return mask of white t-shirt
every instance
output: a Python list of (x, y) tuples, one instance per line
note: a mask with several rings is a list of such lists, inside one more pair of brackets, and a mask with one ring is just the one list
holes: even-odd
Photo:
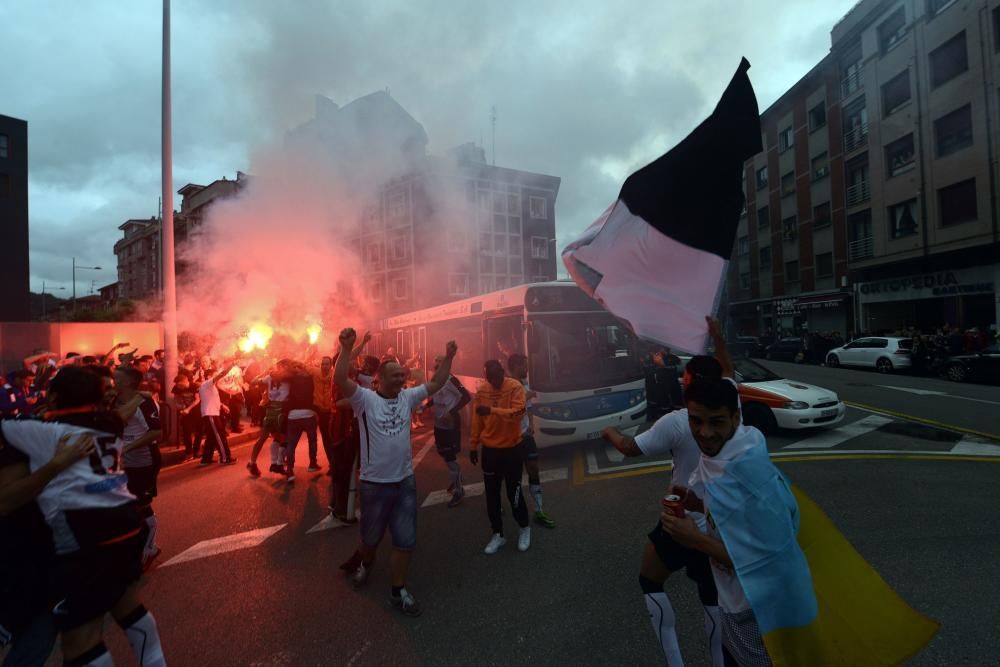
[[(713, 578), (717, 588), (719, 606), (724, 613), (733, 614), (745, 611), (751, 607), (737, 575), (734, 570), (723, 564), (709, 558), (712, 569)], [(722, 542), (722, 538), (711, 518), (711, 511), (708, 507), (707, 529), (706, 534)]]
[(18, 421), (8, 420), (0, 424), (5, 440), (28, 458), (31, 474), (52, 460), (61, 437), (68, 435), (70, 444), (74, 443), (79, 435), (89, 433), (95, 436), (97, 450), (92, 456), (78, 461), (52, 479), (37, 496), (37, 503), (52, 532), (56, 552), (62, 554), (79, 550), (79, 544), (70, 522), (72, 516), (80, 516), (82, 510), (98, 510), (119, 507), (136, 499), (127, 489), (127, 478), (121, 467), (121, 450), (124, 444), (121, 439), (111, 434), (67, 424), (29, 420)]
[[(701, 455), (701, 451), (690, 430), (687, 409), (681, 409), (666, 414), (659, 418), (650, 429), (635, 436), (635, 442), (644, 455), (648, 456), (669, 454), (672, 459), (671, 484), (692, 488), (691, 476), (698, 465)], [(705, 531), (706, 527), (705, 517), (702, 513), (688, 512), (701, 530)], [(698, 489), (693, 489), (700, 498), (704, 494)]]
[(432, 408), (435, 419), (435, 428), (451, 429), (455, 427), (450, 422), (450, 413), (458, 404), (462, 398), (462, 392), (455, 383), (459, 381), (453, 376), (449, 376), (448, 380), (434, 396)]
[(267, 376), (264, 381), (268, 396), (268, 400), (272, 402), (282, 402), (288, 399), (289, 392), (289, 386), (287, 382), (276, 383), (272, 380), (271, 376)]
[(221, 401), (219, 391), (210, 377), (202, 382), (199, 388), (200, 406), (201, 416), (219, 416), (221, 412)]
[(360, 437), (360, 476), (363, 481), (386, 483), (398, 482), (412, 475), (411, 425), (410, 420), (413, 413), (429, 395), (425, 384), (415, 387), (403, 389), (395, 399), (389, 399), (369, 389), (359, 386), (350, 399), (351, 406), (357, 419)]

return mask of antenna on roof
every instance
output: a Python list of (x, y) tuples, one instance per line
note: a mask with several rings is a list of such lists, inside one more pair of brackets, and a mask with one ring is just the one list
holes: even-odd
[(492, 125), (492, 163), (494, 167), (496, 164), (496, 133), (497, 113), (497, 109), (494, 104), (491, 108), (491, 113), (490, 117)]

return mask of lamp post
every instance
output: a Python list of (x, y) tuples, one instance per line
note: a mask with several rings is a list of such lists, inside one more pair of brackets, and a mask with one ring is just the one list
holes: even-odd
[(77, 266), (73, 256), (72, 261), (73, 268), (72, 273), (72, 309), (75, 313), (76, 305), (76, 283), (75, 276), (76, 270), (101, 270), (101, 267), (97, 266), (89, 267), (91, 266)]
[[(41, 293), (42, 299), (42, 308), (41, 315), (43, 320), (45, 319), (47, 307), (46, 306), (46, 284), (43, 279), (42, 285), (42, 289)], [(54, 290), (65, 290), (65, 287), (60, 286), (52, 289)]]

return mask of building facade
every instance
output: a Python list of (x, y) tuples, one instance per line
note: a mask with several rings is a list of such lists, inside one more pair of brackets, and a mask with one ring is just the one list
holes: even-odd
[(1000, 89), (1000, 2), (985, 0), (862, 0), (831, 31), (831, 52), (761, 116), (766, 150), (746, 164), (747, 213), (740, 226), (729, 277), (730, 317), (737, 330), (745, 333), (893, 331), (912, 326), (927, 332), (946, 324), (963, 328), (996, 326), (1000, 309), (1000, 244), (996, 190)]
[(0, 219), (3, 229), (0, 247), (0, 321), (27, 321), (31, 319), (30, 310), (28, 204), (28, 129), (26, 121), (0, 114)]

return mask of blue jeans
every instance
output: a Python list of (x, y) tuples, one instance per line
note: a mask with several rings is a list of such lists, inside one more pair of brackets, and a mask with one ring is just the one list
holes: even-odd
[(293, 470), (295, 462), (295, 448), (303, 432), (306, 433), (309, 446), (310, 462), (315, 461), (317, 449), (317, 418), (315, 416), (302, 419), (287, 419), (288, 437), (288, 441), (286, 444), (286, 457), (289, 470)]
[(417, 505), (415, 479), (413, 474), (396, 483), (378, 483), (361, 480), (361, 507), (360, 532), (362, 541), (368, 548), (377, 548), (388, 526), (392, 539), (393, 548), (402, 551), (411, 551), (415, 549), (416, 541), (416, 515)]

